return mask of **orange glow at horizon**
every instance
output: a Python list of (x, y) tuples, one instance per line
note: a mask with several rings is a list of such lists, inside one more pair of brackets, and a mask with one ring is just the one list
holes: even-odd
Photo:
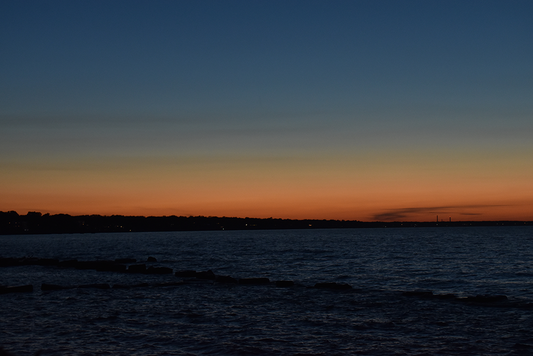
[(3, 184), (0, 191), (1, 211), (14, 210), (22, 214), (31, 211), (77, 215), (89, 214), (112, 215), (158, 215), (264, 217), (303, 219), (337, 219), (371, 221), (434, 221), (437, 215), (443, 219), (478, 221), (483, 220), (533, 220), (533, 190), (531, 186), (532, 169), (523, 165), (520, 156), (513, 162), (475, 157), (465, 157), (436, 162), (422, 155), (409, 155), (407, 160), (404, 153), (385, 159), (381, 156), (307, 157), (290, 158), (216, 157), (191, 159), (163, 158), (96, 160), (66, 164), (56, 163), (56, 169), (43, 168), (37, 171), (17, 166), (0, 174)]

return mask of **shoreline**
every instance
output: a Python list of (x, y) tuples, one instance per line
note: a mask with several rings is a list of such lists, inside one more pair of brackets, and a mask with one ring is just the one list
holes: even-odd
[(114, 215), (110, 216), (94, 215), (85, 215), (73, 216), (66, 214), (42, 214), (38, 212), (30, 212), (25, 215), (20, 215), (14, 211), (0, 213), (0, 235), (51, 234), (127, 232), (160, 232), (183, 231), (250, 230), (280, 230), (368, 228), (403, 228), (426, 227), (462, 227), (501, 226), (533, 226), (533, 221), (440, 221), (430, 222), (400, 221), (386, 222), (382, 221), (368, 222), (353, 220), (284, 219), (278, 218), (255, 218), (186, 216), (130, 216)]

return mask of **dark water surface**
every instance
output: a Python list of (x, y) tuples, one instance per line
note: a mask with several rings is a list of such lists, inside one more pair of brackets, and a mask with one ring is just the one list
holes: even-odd
[[(192, 282), (173, 286), (157, 286), (153, 284), (180, 281), (173, 275), (130, 274), (40, 266), (15, 266), (0, 268), (0, 285), (34, 285), (34, 293), (0, 294), (0, 345), (18, 355), (31, 355), (41, 349), (43, 355), (295, 355), (533, 355), (533, 227), (467, 227), (458, 228), (355, 229), (335, 230), (237, 231), (60, 235), (0, 236), (0, 257), (25, 257), (89, 260), (112, 260), (125, 257), (145, 261), (149, 255), (158, 260), (151, 265), (169, 267), (175, 270), (211, 270), (216, 274), (237, 277), (266, 277), (272, 280), (293, 280), (294, 287), (279, 288), (274, 285), (247, 285)], [(68, 285), (99, 283), (132, 285), (145, 282), (153, 286), (122, 289), (77, 288), (57, 291), (40, 291), (41, 283)], [(467, 302), (467, 297), (476, 295), (505, 295), (508, 299), (502, 303)], [(354, 289), (343, 291), (309, 288), (320, 282), (349, 283)], [(453, 299), (406, 296), (403, 291), (431, 290), (435, 295), (455, 294)]]

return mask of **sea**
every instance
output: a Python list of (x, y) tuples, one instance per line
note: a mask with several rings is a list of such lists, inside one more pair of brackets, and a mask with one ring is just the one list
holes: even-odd
[[(20, 265), (0, 267), (0, 286), (33, 285), (33, 291), (0, 294), (0, 346), (14, 356), (35, 355), (533, 355), (533, 226), (496, 227), (454, 227), (296, 230), (112, 233), (0, 236), (0, 258), (39, 258), (86, 261), (125, 259), (149, 266), (171, 268), (173, 274), (153, 274), (71, 268), (54, 265)], [(222, 280), (177, 276), (173, 273), (187, 270), (201, 272), (212, 271), (211, 275), (234, 277)], [(250, 278), (268, 279), (269, 283), (238, 283)], [(69, 287), (61, 290), (43, 290), (42, 284)]]

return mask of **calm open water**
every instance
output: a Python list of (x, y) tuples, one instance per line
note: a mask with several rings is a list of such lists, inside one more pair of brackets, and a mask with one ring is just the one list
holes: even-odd
[[(181, 280), (173, 275), (151, 275), (69, 269), (52, 266), (15, 266), (0, 268), (0, 284), (10, 286), (29, 284), (35, 286), (32, 293), (0, 294), (0, 345), (17, 355), (83, 355), (351, 355), (533, 355), (533, 227), (467, 227), (462, 228), (430, 228), (191, 232), (0, 236), (0, 257), (25, 257), (89, 260), (113, 260), (117, 258), (134, 258), (142, 262), (152, 255), (158, 261), (150, 265), (170, 267), (174, 270), (211, 270), (216, 274), (237, 277), (266, 277), (272, 280), (293, 280), (296, 286), (287, 288), (265, 285), (253, 286), (207, 282), (168, 286), (154, 285)], [(133, 285), (145, 282), (153, 286), (119, 289), (78, 288), (55, 291), (40, 291), (41, 282), (69, 286), (98, 283)], [(463, 298), (476, 295), (507, 295), (508, 301), (493, 303), (472, 303)], [(349, 283), (354, 289), (345, 291), (308, 288), (319, 282)], [(445, 299), (403, 295), (403, 291), (431, 290), (435, 295), (454, 294), (457, 298)]]

